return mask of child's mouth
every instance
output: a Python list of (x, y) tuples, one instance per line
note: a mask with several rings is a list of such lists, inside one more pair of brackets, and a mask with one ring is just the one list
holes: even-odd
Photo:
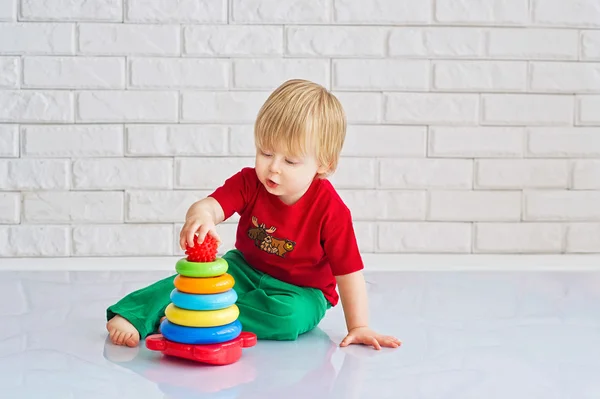
[(276, 188), (278, 185), (279, 184), (274, 182), (270, 179), (267, 179), (266, 183), (269, 188)]

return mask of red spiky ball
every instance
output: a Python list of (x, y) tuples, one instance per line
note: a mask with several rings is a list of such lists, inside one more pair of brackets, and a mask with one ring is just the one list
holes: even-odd
[(215, 238), (208, 234), (207, 234), (204, 240), (201, 244), (198, 244), (198, 238), (195, 234), (194, 239), (194, 246), (190, 247), (186, 243), (186, 248), (187, 260), (191, 262), (212, 262), (216, 260), (217, 250), (218, 244)]

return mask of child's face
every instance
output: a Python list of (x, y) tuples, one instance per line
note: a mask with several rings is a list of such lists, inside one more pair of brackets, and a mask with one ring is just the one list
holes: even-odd
[(301, 156), (290, 156), (279, 150), (274, 151), (257, 149), (255, 169), (260, 182), (264, 185), (268, 192), (279, 197), (283, 202), (289, 205), (294, 204), (305, 194), (313, 180), (318, 173), (325, 173), (327, 168), (319, 165), (314, 154), (308, 154)]

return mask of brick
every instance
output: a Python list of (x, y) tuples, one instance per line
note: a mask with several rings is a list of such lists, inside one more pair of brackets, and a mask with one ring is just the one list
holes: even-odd
[(78, 48), (81, 54), (114, 55), (180, 55), (180, 27), (176, 25), (154, 25), (132, 24), (79, 24)]
[(169, 255), (173, 254), (173, 225), (161, 225), (143, 224), (141, 225), (111, 225), (77, 226), (73, 227), (73, 251), (75, 256), (100, 256), (104, 255), (117, 256), (136, 256)]
[(425, 222), (405, 223), (383, 223), (379, 224), (378, 235), (378, 252), (409, 253), (469, 253), (471, 250), (471, 225), (467, 223), (431, 223)]
[(141, 91), (83, 91), (77, 93), (77, 121), (83, 122), (177, 122), (179, 114), (178, 105), (179, 100), (177, 92)]
[(412, 124), (473, 124), (477, 123), (479, 115), (479, 96), (475, 94), (418, 93), (391, 93), (386, 95), (384, 118), (385, 122)]
[(585, 189), (600, 190), (600, 160), (579, 160), (574, 162), (573, 173), (573, 189)]
[(597, 206), (600, 201), (600, 191), (552, 191), (528, 191), (524, 193), (524, 220), (539, 221), (593, 221), (600, 220), (600, 207)]
[(186, 214), (190, 206), (194, 203), (208, 196), (213, 190), (201, 191), (141, 191), (135, 190), (127, 193), (127, 222), (152, 222), (156, 223), (181, 222), (185, 221)]
[(123, 15), (123, 2), (120, 0), (101, 0), (81, 1), (49, 0), (21, 0), (20, 17), (20, 21), (108, 21), (122, 21)]
[(569, 125), (573, 123), (573, 97), (569, 96), (535, 95), (531, 94), (491, 94), (482, 96), (483, 105), (482, 123), (489, 125)]
[(567, 93), (596, 92), (600, 91), (600, 63), (583, 63), (561, 62), (544, 63), (540, 62), (535, 62), (531, 64), (531, 90), (536, 91)]
[(462, 61), (435, 61), (433, 65), (433, 86), (436, 90), (459, 91), (525, 91), (527, 87), (527, 62)]
[(427, 159), (384, 159), (380, 161), (380, 186), (386, 188), (418, 189), (439, 188), (472, 189), (473, 176), (473, 164), (472, 160)]
[(118, 158), (110, 159), (78, 159), (73, 161), (73, 187), (77, 189), (143, 189), (154, 189), (158, 188), (169, 189), (173, 187), (173, 161), (169, 159), (134, 159)]
[(549, 29), (493, 29), (488, 32), (488, 55), (494, 58), (529, 59), (564, 59), (566, 60), (578, 58), (578, 43), (579, 39), (577, 31)]
[(123, 127), (114, 125), (87, 125), (53, 126), (44, 125), (42, 126), (22, 126), (23, 143), (22, 148), (23, 156), (34, 157), (87, 157), (110, 156), (123, 156)]
[(405, 157), (424, 157), (426, 153), (427, 132), (426, 127), (416, 126), (395, 126), (373, 125), (351, 125), (347, 127), (347, 132), (344, 145), (342, 152), (342, 156)]
[(268, 97), (270, 93), (265, 92), (182, 92), (181, 119), (184, 122), (225, 123), (254, 123), (259, 110)]
[(351, 0), (333, 0), (335, 21), (343, 23), (355, 23), (394, 24), (407, 23), (414, 24), (430, 22), (431, 17), (431, 2), (427, 1), (395, 0), (375, 0), (367, 2), (358, 2)]
[(333, 185), (338, 189), (367, 189), (376, 187), (376, 182), (377, 164), (376, 160), (367, 158), (359, 158), (341, 157), (336, 171), (330, 176), (328, 178)]
[(0, 125), (0, 157), (19, 157), (19, 136), (18, 129), (17, 125)]
[(255, 57), (271, 55), (281, 55), (283, 51), (283, 28), (278, 26), (245, 26), (228, 25), (224, 26), (186, 26), (183, 31), (184, 35), (184, 53), (188, 55), (200, 55), (223, 56), (233, 57), (236, 56), (250, 56)]
[(391, 60), (387, 59), (377, 60), (359, 60), (347, 59), (345, 60), (334, 60), (333, 65), (333, 88), (339, 90), (345, 89), (372, 90), (396, 90), (419, 91), (428, 90), (429, 86), (429, 61), (405, 60)]
[(466, 222), (485, 221), (517, 221), (521, 219), (521, 192), (481, 191), (432, 191), (430, 194), (430, 204), (428, 220), (435, 221), (462, 221)]
[(254, 127), (251, 125), (237, 125), (229, 128), (229, 153), (233, 155), (244, 156), (256, 156), (256, 150), (254, 138)]
[(74, 105), (72, 93), (64, 91), (10, 91), (0, 91), (0, 122), (26, 122), (39, 123), (46, 122), (50, 123), (73, 122), (74, 118)]
[(527, 156), (532, 157), (600, 157), (600, 128), (568, 128), (541, 127), (537, 128), (528, 128)]
[(600, 253), (600, 223), (575, 223), (568, 225), (567, 231), (566, 248), (566, 252), (571, 253)]
[(375, 248), (377, 236), (377, 228), (375, 223), (369, 222), (354, 222), (353, 225), (354, 230), (359, 250), (362, 253), (371, 253), (375, 252)]
[(529, 11), (528, 0), (491, 0), (487, 1), (471, 0), (437, 0), (435, 9), (436, 21), (444, 23), (455, 23), (486, 24), (501, 25), (505, 24), (512, 25), (521, 25), (526, 24), (529, 20)]
[(19, 58), (15, 57), (0, 57), (0, 88), (6, 88), (11, 89), (18, 88), (20, 83), (20, 62)]
[(180, 59), (168, 59), (141, 58), (130, 61), (130, 83), (131, 87), (142, 88), (177, 88), (190, 89), (195, 88), (218, 89), (226, 89), (229, 85), (229, 72), (230, 66), (227, 60)]
[(388, 51), (390, 56), (407, 57), (421, 57), (425, 58), (446, 57), (460, 58), (477, 57), (484, 55), (484, 44), (485, 40), (484, 31), (478, 28), (414, 28), (392, 28), (388, 42)]
[(573, 0), (566, 2), (559, 0), (535, 0), (532, 2), (533, 12), (533, 21), (538, 24), (564, 26), (581, 27), (600, 27), (600, 4), (595, 0)]
[(284, 24), (299, 23), (322, 23), (331, 21), (330, 4), (330, 0), (315, 0), (308, 2), (301, 0), (232, 0), (232, 10), (233, 21), (237, 23), (280, 23)]
[(335, 92), (334, 94), (342, 104), (346, 117), (348, 123), (374, 123), (382, 121), (383, 98), (380, 93), (374, 93), (342, 92)]
[(341, 198), (352, 212), (353, 220), (377, 220), (381, 221), (390, 220), (425, 220), (427, 203), (427, 195), (425, 191), (403, 191), (359, 190), (339, 190), (338, 192)]
[[(188, 189), (202, 189), (213, 190), (223, 185), (226, 179), (227, 179), (245, 167), (254, 167), (254, 158), (184, 158), (175, 160), (175, 188)], [(201, 170), (210, 170), (212, 173), (197, 173)]]
[(127, 21), (138, 22), (173, 23), (227, 23), (227, 0), (180, 0), (175, 2), (166, 0), (129, 0), (126, 2), (127, 12)]
[(73, 44), (75, 39), (75, 24), (65, 23), (61, 24), (45, 23), (4, 23), (0, 25), (0, 54), (6, 55), (13, 54), (25, 54), (29, 55), (38, 54), (75, 54), (75, 49)]
[(475, 187), (487, 189), (514, 189), (537, 188), (560, 188), (567, 189), (569, 185), (569, 162), (564, 160), (521, 159), (501, 160), (477, 160), (475, 166)]
[(23, 63), (23, 87), (28, 88), (80, 88), (117, 89), (125, 87), (125, 58), (97, 57), (25, 57)]
[(0, 256), (14, 257), (35, 256), (42, 256), (46, 257), (59, 256), (69, 256), (70, 236), (68, 227), (52, 226), (0, 226)]
[(0, 223), (5, 224), (16, 224), (20, 223), (21, 205), (21, 195), (18, 193), (9, 193), (5, 192), (0, 194)]
[(385, 56), (386, 29), (377, 27), (349, 26), (294, 26), (286, 28), (286, 54), (298, 56)]
[(486, 127), (430, 127), (429, 132), (429, 147), (428, 156), (433, 157), (474, 158), (491, 158), (522, 157), (523, 153), (523, 146), (525, 134), (524, 129), (520, 128)]
[(299, 59), (240, 59), (234, 61), (233, 68), (233, 84), (235, 88), (250, 89), (265, 89), (272, 90), (280, 85), (281, 83), (290, 79), (305, 79), (319, 84), (329, 89), (330, 76), (329, 60)]
[(132, 125), (127, 127), (126, 151), (128, 155), (139, 156), (159, 156), (222, 155), (226, 154), (227, 136), (227, 128), (223, 127), (195, 125), (158, 125), (154, 126), (144, 125)]
[(587, 60), (600, 60), (600, 31), (582, 31), (581, 37), (582, 59)]
[(5, 0), (0, 3), (0, 21), (15, 21), (17, 16), (17, 0)]
[(68, 160), (62, 160), (42, 159), (38, 160), (24, 159), (10, 159), (8, 160), (0, 160), (0, 189), (15, 190), (60, 190), (69, 188), (69, 179), (70, 175), (69, 170), (70, 165)]
[(600, 126), (600, 96), (577, 96), (577, 125), (589, 125)]
[(96, 223), (115, 222), (122, 222), (124, 218), (123, 214), (124, 204), (122, 192), (38, 192), (36, 193), (25, 193), (23, 202), (24, 218), (25, 222), (42, 223), (63, 223), (92, 222)]
[(561, 253), (563, 245), (563, 226), (560, 224), (548, 223), (477, 223), (474, 244), (475, 252), (500, 253)]

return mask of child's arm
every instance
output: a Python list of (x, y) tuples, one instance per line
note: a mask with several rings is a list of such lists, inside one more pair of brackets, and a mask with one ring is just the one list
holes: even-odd
[(216, 226), (224, 220), (224, 211), (218, 201), (211, 197), (207, 197), (193, 204), (186, 213), (186, 221), (180, 233), (180, 246), (185, 251), (186, 242), (192, 248), (195, 233), (198, 232), (198, 243), (202, 243), (207, 233), (209, 233), (220, 243), (220, 239), (216, 231)]
[(381, 346), (394, 348), (399, 347), (401, 343), (397, 338), (390, 336), (385, 336), (377, 333), (368, 327), (368, 305), (366, 285), (362, 271), (358, 271), (353, 273), (342, 275), (336, 277), (347, 326), (348, 333), (339, 346), (346, 346), (350, 344), (359, 344), (372, 345), (375, 349), (380, 350)]

